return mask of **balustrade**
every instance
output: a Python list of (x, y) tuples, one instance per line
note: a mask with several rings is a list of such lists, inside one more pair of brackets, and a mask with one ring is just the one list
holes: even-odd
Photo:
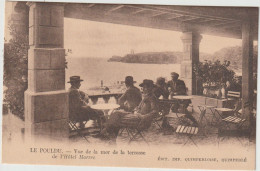
[(98, 100), (101, 98), (103, 98), (104, 102), (107, 103), (108, 103), (111, 98), (111, 97), (115, 97), (114, 98), (116, 101), (117, 104), (118, 102), (119, 97), (121, 97), (123, 93), (103, 93), (101, 94), (97, 94), (89, 95), (90, 100), (91, 98), (92, 104), (97, 104)]

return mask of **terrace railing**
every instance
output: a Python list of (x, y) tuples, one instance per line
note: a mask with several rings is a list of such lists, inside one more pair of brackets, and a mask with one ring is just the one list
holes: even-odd
[(92, 102), (92, 104), (97, 104), (98, 102), (98, 100), (102, 98), (103, 99), (105, 103), (109, 103), (109, 101), (111, 98), (111, 97), (115, 99), (116, 101), (116, 103), (118, 103), (118, 99), (122, 96), (123, 93), (99, 93), (101, 94), (96, 94), (88, 95)]

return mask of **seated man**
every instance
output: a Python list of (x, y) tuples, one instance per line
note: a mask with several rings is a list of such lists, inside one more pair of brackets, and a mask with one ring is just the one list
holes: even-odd
[(118, 102), (121, 108), (129, 112), (133, 112), (134, 109), (138, 106), (142, 99), (142, 96), (140, 90), (136, 87), (134, 85), (133, 77), (131, 76), (127, 76), (125, 79), (125, 84), (127, 89), (123, 95), (119, 98)]
[(82, 81), (79, 76), (72, 76), (71, 75), (70, 80), (68, 83), (72, 84), (69, 90), (69, 115), (70, 119), (77, 120), (75, 121), (80, 121), (80, 127), (82, 128), (84, 127), (83, 122), (84, 121), (93, 120), (97, 120), (99, 127), (104, 118), (104, 115), (102, 111), (96, 110), (89, 107), (91, 106), (88, 106), (88, 101), (89, 99), (87, 95), (83, 92), (79, 90), (81, 84), (80, 82)]
[(121, 111), (116, 111), (110, 115), (110, 117), (106, 124), (105, 129), (101, 132), (104, 136), (107, 132), (109, 135), (108, 139), (109, 138), (113, 138), (111, 139), (115, 141), (119, 131), (123, 126), (133, 126), (137, 127), (140, 122), (143, 118), (147, 118), (146, 123), (143, 124), (148, 124), (145, 126), (149, 126), (149, 124), (151, 124), (152, 119), (157, 115), (158, 111), (158, 105), (157, 100), (153, 93), (153, 91), (154, 85), (152, 80), (144, 80), (142, 84), (139, 85), (143, 87), (143, 91), (144, 95), (142, 100), (139, 105), (136, 109), (134, 113)]
[(165, 81), (165, 78), (161, 77), (158, 77), (156, 83), (156, 85), (153, 91), (154, 91), (154, 95), (158, 98), (160, 98), (162, 96), (163, 99), (168, 99), (169, 93), (168, 88), (167, 90), (167, 85)]
[[(169, 93), (167, 85), (165, 81), (165, 78), (162, 77), (158, 77), (156, 82), (156, 86), (155, 86), (154, 90), (153, 90), (156, 97), (158, 100), (161, 96), (164, 100), (168, 99), (170, 93)], [(162, 115), (166, 115), (169, 114), (170, 109), (170, 105), (169, 103), (159, 102), (159, 111), (162, 112)], [(161, 117), (163, 118), (162, 123), (162, 128), (172, 128), (169, 124), (166, 118), (167, 117)]]
[[(179, 75), (178, 73), (174, 72), (171, 73), (172, 81), (171, 79), (168, 83), (168, 85), (170, 92), (170, 98), (172, 99), (173, 96), (180, 95), (187, 95), (186, 90), (186, 86), (183, 80), (178, 79)], [(187, 114), (186, 115), (186, 117), (192, 121), (195, 125), (198, 125), (197, 121), (195, 119), (187, 110), (188, 105), (191, 103), (191, 100), (182, 100), (181, 105), (177, 99), (174, 105), (173, 104), (172, 111), (175, 112), (179, 112), (179, 110), (183, 109), (185, 110), (180, 112)], [(182, 108), (181, 106), (182, 104)]]

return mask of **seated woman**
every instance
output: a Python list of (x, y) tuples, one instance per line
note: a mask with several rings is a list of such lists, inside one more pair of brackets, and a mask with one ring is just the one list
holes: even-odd
[(157, 115), (158, 111), (158, 105), (157, 100), (153, 93), (153, 91), (154, 85), (152, 80), (144, 80), (142, 81), (144, 82), (139, 85), (143, 88), (143, 98), (138, 107), (136, 108), (134, 113), (122, 111), (116, 111), (110, 115), (110, 117), (105, 125), (105, 128), (101, 131), (102, 135), (108, 134), (108, 138), (113, 140), (114, 141), (116, 140), (118, 133), (120, 129), (121, 128), (125, 126), (137, 127), (141, 120), (145, 118), (146, 118), (145, 123), (143, 124), (147, 124), (147, 128), (151, 123), (152, 119)]

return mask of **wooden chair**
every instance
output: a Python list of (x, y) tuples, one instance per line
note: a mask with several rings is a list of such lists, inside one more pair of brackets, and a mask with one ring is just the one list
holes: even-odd
[[(229, 117), (230, 116), (237, 114), (241, 107), (241, 97), (240, 92), (228, 91), (227, 96), (227, 101), (226, 105), (222, 108), (215, 108), (216, 113), (220, 116), (221, 119), (225, 119), (227, 116), (224, 114), (229, 113)], [(235, 105), (231, 105), (233, 106), (232, 108), (228, 108), (227, 104), (230, 102), (235, 102)]]
[(204, 105), (198, 105), (198, 109), (200, 110), (200, 115), (199, 122), (202, 123), (203, 123), (204, 118), (206, 120), (206, 124), (210, 123), (209, 122), (206, 117), (205, 114), (206, 116), (206, 111), (209, 110), (211, 115), (212, 115), (212, 118), (210, 124), (213, 124), (214, 119), (216, 122), (218, 119), (215, 114), (215, 107), (216, 109), (218, 105), (218, 101), (213, 105), (208, 105), (207, 103), (211, 98), (206, 97), (205, 100)]
[(152, 123), (158, 126), (160, 131), (163, 130), (163, 129), (159, 122), (163, 120), (165, 117), (165, 115), (161, 112), (159, 112), (157, 116), (154, 118), (152, 122), (154, 122)]
[[(240, 109), (235, 109), (233, 110), (238, 112), (233, 113), (235, 114), (234, 115), (228, 116), (224, 118), (222, 118), (223, 127), (220, 127), (218, 131), (218, 145), (222, 136), (223, 139), (220, 141), (222, 141), (226, 138), (228, 138), (232, 136), (234, 136), (240, 141), (241, 145), (242, 143), (239, 138), (242, 135), (248, 136), (248, 141), (250, 138), (250, 133), (244, 130), (243, 129), (243, 125), (246, 121), (246, 117), (245, 119), (243, 115), (242, 116), (242, 111), (240, 115), (239, 113)], [(244, 105), (246, 108), (249, 104), (250, 103), (245, 103)], [(234, 108), (238, 108), (240, 107), (236, 107)], [(241, 100), (240, 103), (242, 103)], [(252, 109), (251, 112), (253, 112)]]
[[(221, 140), (222, 142), (225, 138), (236, 137), (238, 141), (239, 140), (241, 144), (244, 144), (240, 141), (239, 137), (241, 137), (243, 135), (248, 137), (248, 141), (249, 140), (250, 134), (249, 132), (245, 133), (243, 129), (243, 124), (245, 123), (246, 119), (240, 117), (234, 116), (229, 116), (223, 119), (222, 120), (224, 124), (223, 129), (222, 127), (218, 129), (218, 146)], [(222, 136), (222, 141), (221, 139)]]
[(133, 141), (139, 140), (137, 139), (140, 138), (149, 145), (148, 141), (145, 138), (143, 134), (143, 131), (148, 129), (151, 125), (155, 117), (155, 114), (146, 114), (148, 115), (143, 115), (143, 117), (141, 118), (135, 117), (134, 115), (130, 115), (126, 117), (123, 117), (120, 124), (121, 125), (121, 129), (125, 129), (127, 132), (129, 139), (128, 143), (130, 144)]
[[(168, 113), (164, 113), (164, 117), (169, 118), (177, 118), (179, 120), (183, 118), (186, 114), (177, 112), (174, 112), (171, 110), (173, 106), (175, 103), (175, 101), (173, 100), (160, 100), (161, 103), (164, 103), (169, 105), (169, 109), (170, 109)], [(188, 106), (191, 107), (192, 107), (192, 112), (193, 110), (193, 106), (191, 105)]]
[(198, 147), (194, 140), (191, 138), (196, 135), (197, 135), (199, 130), (198, 127), (194, 127), (190, 126), (179, 125), (176, 130), (176, 133), (179, 134), (187, 136), (187, 139), (183, 145), (185, 145), (190, 141), (197, 147)]
[(158, 123), (165, 120), (166, 116), (167, 114), (168, 116), (171, 106), (171, 105), (164, 100), (160, 99), (159, 102), (159, 110), (158, 114), (154, 117), (153, 121), (153, 125), (154, 124), (158, 126), (160, 131), (163, 131), (163, 128), (162, 124)]
[[(70, 131), (70, 137), (77, 135), (81, 137), (87, 141), (89, 144), (90, 142), (87, 137), (89, 135), (88, 131), (87, 133), (84, 133), (84, 130), (86, 129), (84, 129), (87, 122), (88, 121), (85, 121), (83, 122), (72, 116), (70, 116), (68, 120), (68, 123)], [(82, 123), (83, 124), (81, 128), (81, 125), (78, 123)], [(77, 134), (72, 134), (75, 133)]]

